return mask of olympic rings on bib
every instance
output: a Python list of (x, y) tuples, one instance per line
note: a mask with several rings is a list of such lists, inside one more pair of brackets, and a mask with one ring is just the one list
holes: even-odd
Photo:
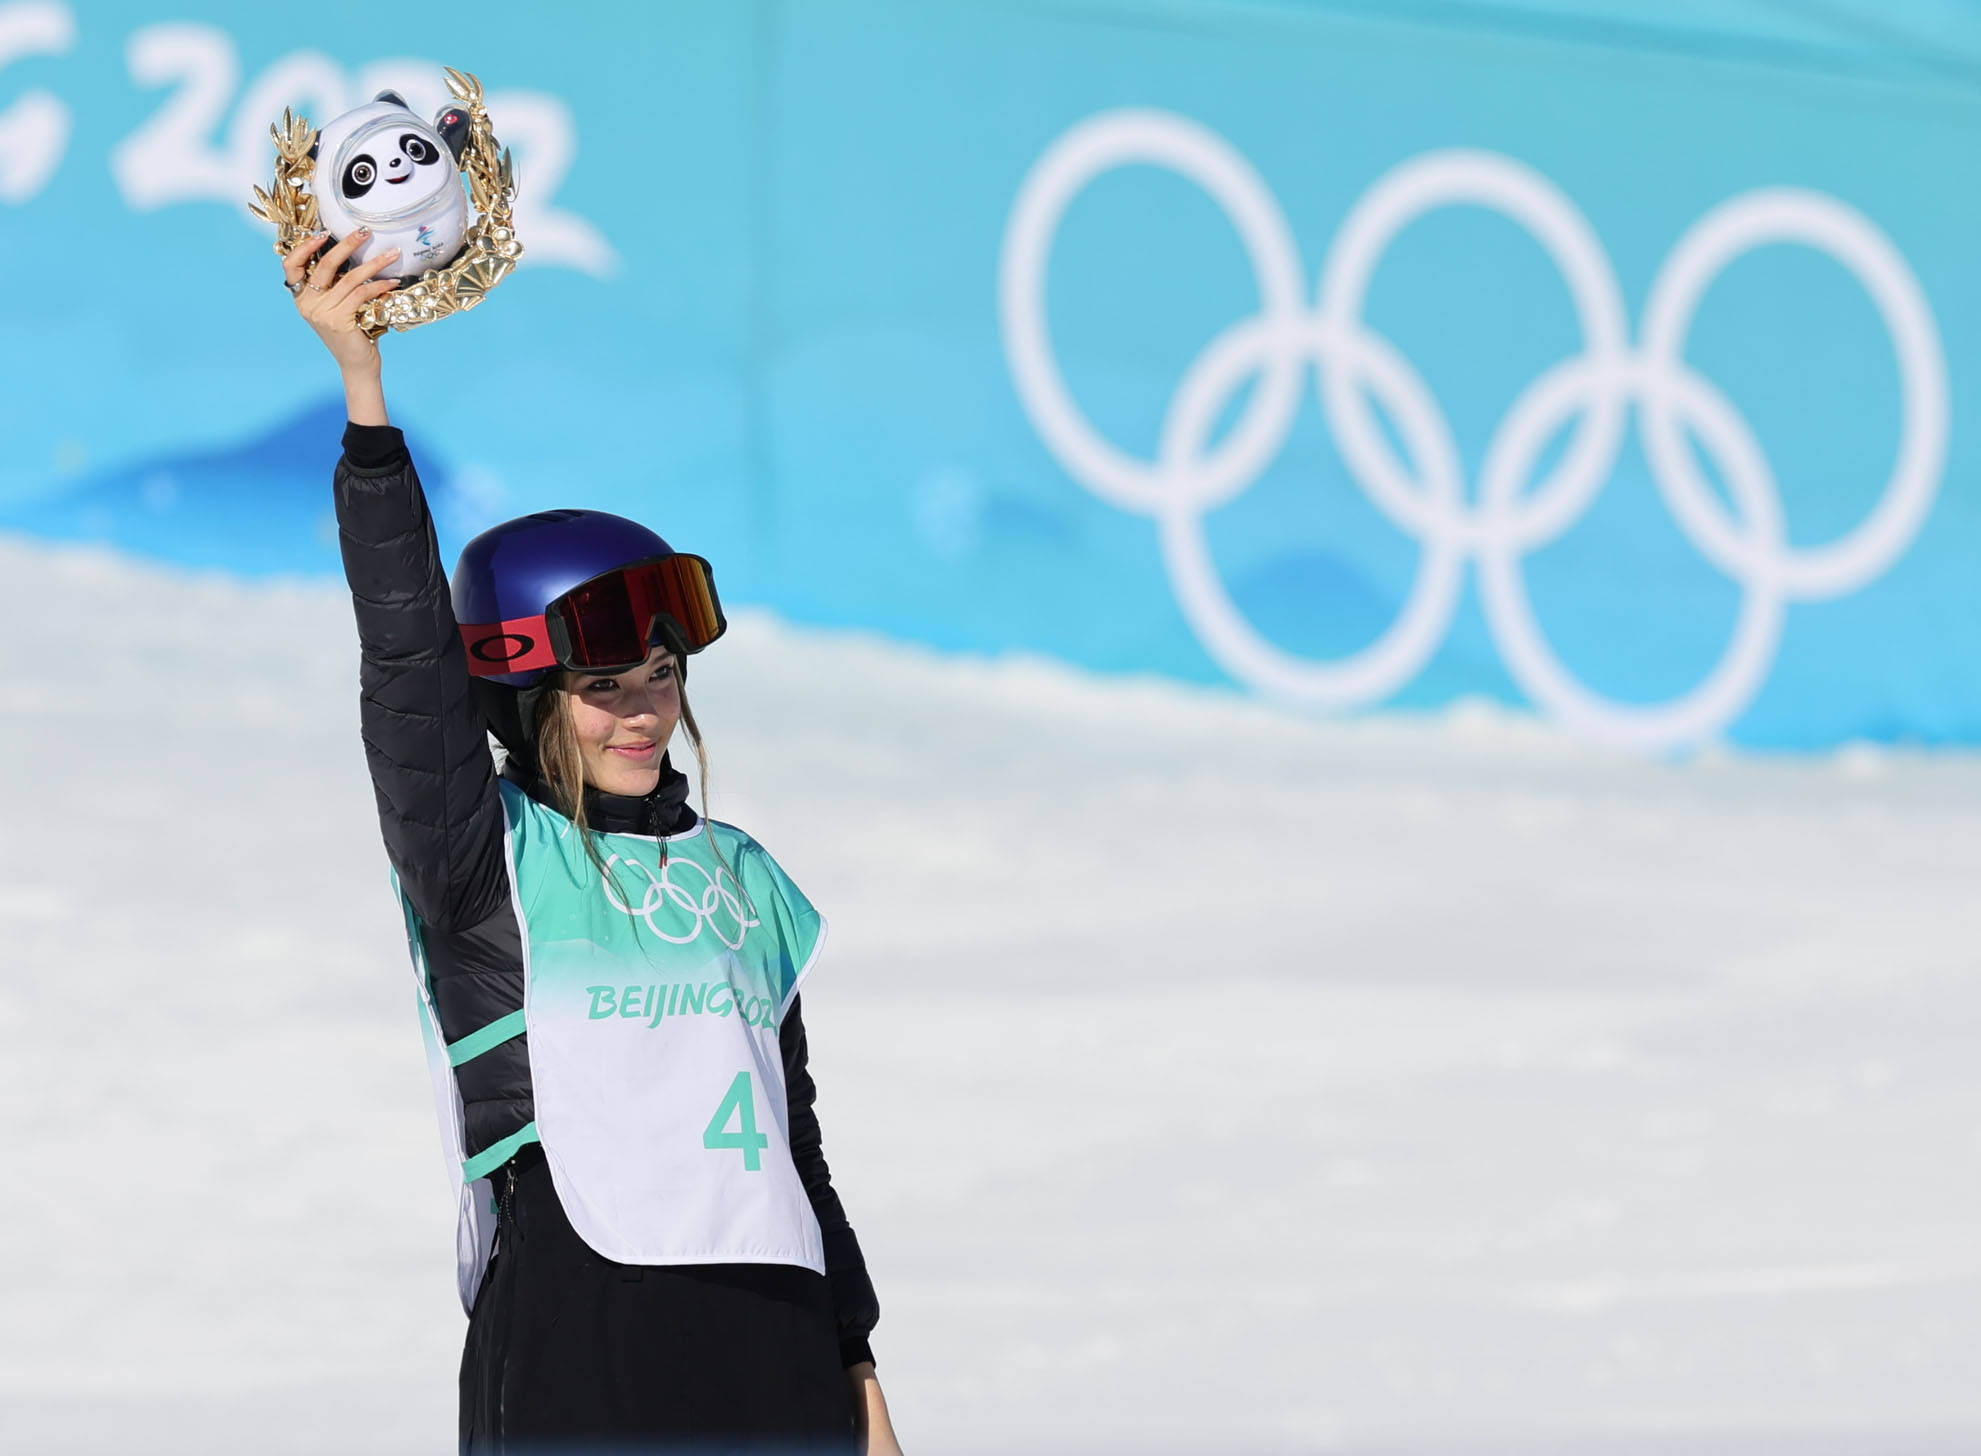
[[(1014, 383), (1031, 422), (1060, 465), (1098, 498), (1156, 521), (1171, 586), (1200, 642), (1229, 673), (1257, 689), (1305, 705), (1338, 710), (1381, 702), (1421, 672), (1453, 626), (1468, 562), (1476, 563), (1486, 619), (1503, 661), (1529, 699), (1582, 733), (1636, 747), (1667, 748), (1711, 738), (1744, 712), (1772, 669), (1789, 603), (1850, 595), (1885, 573), (1912, 542), (1938, 494), (1951, 422), (1946, 362), (1933, 313), (1907, 261), (1869, 219), (1829, 195), (1791, 187), (1750, 190), (1711, 209), (1680, 238), (1654, 280), (1634, 346), (1621, 286), (1597, 233), (1572, 201), (1541, 173), (1501, 153), (1458, 149), (1429, 152), (1394, 167), (1357, 200), (1330, 246), (1311, 311), (1299, 249), (1277, 200), (1246, 158), (1208, 128), (1171, 112), (1131, 109), (1100, 113), (1049, 146), (1022, 183), (1003, 237), (999, 284), (1002, 333)], [(1692, 317), (1710, 284), (1739, 256), (1772, 243), (1797, 243), (1832, 257), (1865, 287), (1895, 346), (1902, 398), (1898, 454), (1877, 506), (1841, 539), (1810, 548), (1790, 544), (1780, 490), (1764, 451), (1730, 399), (1683, 358)], [(1166, 410), (1155, 460), (1133, 457), (1098, 432), (1073, 400), (1054, 356), (1046, 313), (1046, 282), (1056, 231), (1071, 203), (1100, 176), (1129, 164), (1163, 167), (1200, 186), (1232, 221), (1256, 277), (1261, 311), (1227, 327), (1186, 370)], [(1617, 465), (1633, 411), (1660, 497), (1684, 536), (1743, 593), (1729, 645), (1701, 684), (1665, 704), (1619, 704), (1580, 683), (1554, 653), (1528, 601), (1523, 558), (1565, 535), (1592, 506)], [(1546, 371), (1519, 395), (1491, 437), (1472, 493), (1447, 416), (1412, 363), (1361, 316), (1374, 272), (1397, 234), (1426, 213), (1461, 204), (1498, 212), (1536, 239), (1565, 280), (1583, 340), (1582, 353)], [(1204, 517), (1246, 492), (1283, 449), (1301, 407), (1308, 366), (1343, 464), (1374, 507), (1422, 548), (1414, 585), (1396, 620), (1370, 645), (1325, 662), (1291, 654), (1259, 634), (1229, 596), (1207, 543)], [(1711, 454), (1734, 507), (1730, 513), (1694, 458), (1692, 441)], [(1249, 381), (1257, 383), (1224, 439), (1212, 442), (1218, 420)], [(1548, 445), (1567, 426), (1567, 445), (1543, 480), (1532, 479)], [(1405, 449), (1393, 449), (1371, 401), (1378, 401)]]
[[(603, 887), (607, 900), (623, 914), (643, 920), (657, 936), (676, 945), (694, 942), (706, 926), (731, 950), (740, 949), (749, 930), (762, 922), (748, 913), (746, 897), (726, 869), (718, 867), (714, 874), (692, 859), (670, 856), (658, 871), (643, 860), (614, 854), (606, 860)], [(623, 863), (645, 878), (639, 905), (632, 904), (630, 898), (622, 898), (613, 869)], [(701, 877), (705, 883), (699, 897), (673, 879), (676, 872), (684, 868)], [(734, 938), (724, 930), (723, 920), (734, 924)], [(687, 928), (681, 931), (685, 915)]]

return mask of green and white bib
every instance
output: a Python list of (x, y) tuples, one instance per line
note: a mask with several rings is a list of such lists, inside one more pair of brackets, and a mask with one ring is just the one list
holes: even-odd
[[(784, 1263), (824, 1272), (821, 1231), (791, 1157), (779, 1025), (826, 939), (826, 923), (766, 851), (738, 828), (710, 821), (665, 840), (629, 834), (594, 834), (595, 862), (571, 821), (500, 780), (515, 910), (523, 930), (526, 1032), (536, 1122), (508, 1142), (541, 1141), (559, 1199), (579, 1236), (603, 1257), (627, 1264)], [(474, 1286), (487, 1255), (486, 1204), (474, 1188), (514, 1146), (459, 1164), (463, 1292)]]

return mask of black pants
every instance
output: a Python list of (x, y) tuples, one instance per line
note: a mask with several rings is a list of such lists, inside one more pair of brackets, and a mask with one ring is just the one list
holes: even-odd
[(615, 1264), (592, 1251), (573, 1230), (557, 1198), (540, 1148), (528, 1147), (515, 1159), (515, 1183), (504, 1194), (495, 1252), (471, 1313), (460, 1378), (460, 1440), (463, 1453), (694, 1453), (852, 1453), (853, 1397), (841, 1364), (827, 1281), (809, 1270), (785, 1265), (640, 1266)]

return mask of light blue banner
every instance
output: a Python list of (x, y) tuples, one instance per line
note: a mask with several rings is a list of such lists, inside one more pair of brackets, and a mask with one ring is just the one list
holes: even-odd
[(521, 176), (526, 267), (474, 315), (385, 341), (392, 406), (410, 434), (451, 545), (507, 514), (568, 503), (626, 511), (715, 560), (726, 598), (963, 650), (1041, 650), (1090, 667), (1226, 683), (1320, 711), (1434, 707), (1473, 694), (1534, 707), (1592, 735), (1662, 750), (1723, 737), (1755, 746), (1981, 741), (1973, 375), (1981, 357), (1976, 30), (1935, 6), (1888, 5), (1782, 21), (1777, 7), (1581, 4), (777, 3), (591, 7), (476, 6), (474, 22), (361, 3), (320, 25), (273, 7), (201, 2), (176, 10), (0, 0), (0, 259), (10, 286), (0, 353), (0, 529), (100, 540), (181, 562), (253, 573), (335, 571), (326, 486), (342, 413), (330, 364), (294, 317), (247, 195), (271, 170), (267, 125), (288, 104), (319, 121), (389, 85), (434, 110), (444, 63), (479, 73)]

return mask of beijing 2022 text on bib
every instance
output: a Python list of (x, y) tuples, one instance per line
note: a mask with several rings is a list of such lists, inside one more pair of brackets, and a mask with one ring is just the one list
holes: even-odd
[(594, 834), (604, 878), (569, 820), (500, 780), (512, 886), (525, 946), (525, 1005), (510, 1034), (526, 1031), (536, 1122), (477, 1158), (466, 1157), (449, 1052), (438, 1032), (416, 916), (407, 908), (425, 1037), (461, 1214), (458, 1248), (463, 1304), (470, 1303), (489, 1255), (493, 1224), (488, 1175), (531, 1137), (542, 1142), (557, 1194), (576, 1232), (601, 1256), (628, 1264), (786, 1263), (824, 1272), (821, 1232), (791, 1158), (779, 1025), (826, 938), (824, 921), (767, 852), (739, 829), (709, 821), (678, 837)]

